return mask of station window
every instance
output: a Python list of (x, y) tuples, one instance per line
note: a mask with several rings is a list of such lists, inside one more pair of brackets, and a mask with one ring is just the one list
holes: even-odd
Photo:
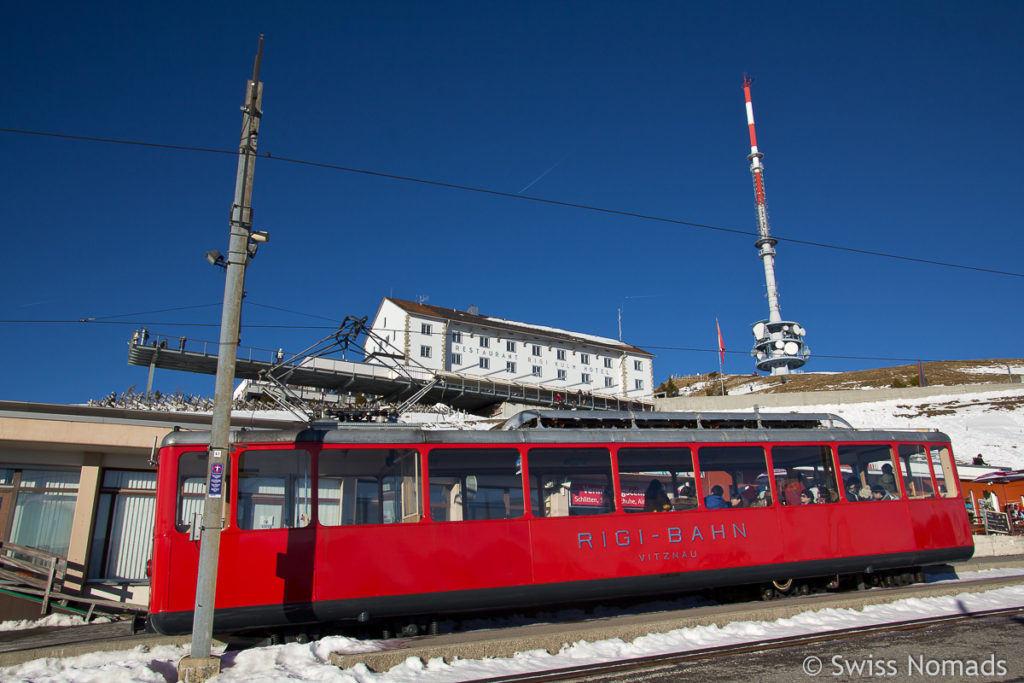
[(513, 374), (516, 372), (516, 363), (512, 361), (506, 361), (506, 371)]
[[(181, 532), (189, 532), (194, 524), (198, 528), (201, 524), (201, 517), (203, 510), (206, 492), (206, 482), (208, 466), (208, 451), (187, 451), (179, 456), (178, 465), (176, 517), (176, 529)], [(229, 478), (225, 476), (224, 483), (223, 500), (228, 501), (228, 488)]]
[(462, 353), (452, 353), (451, 356), (451, 364), (453, 367), (462, 365)]
[(701, 482), (700, 489), (706, 509), (717, 509), (733, 507), (732, 502), (738, 494), (738, 507), (762, 507), (770, 505), (772, 501), (764, 448), (757, 446), (710, 446), (698, 449)]
[(13, 499), (14, 506), (9, 539), (11, 543), (33, 548), (61, 556), (66, 556), (70, 542), (71, 532), (79, 485), (79, 470), (26, 469), (4, 470), (2, 485), (14, 487), (4, 492), (3, 499), (8, 502)]
[(592, 378), (591, 374), (587, 373), (582, 373), (581, 376), (581, 383), (584, 384), (590, 384), (592, 380)]
[(478, 360), (478, 364), (479, 368), (484, 369), (489, 369), (489, 358), (485, 357), (480, 357)]
[(426, 358), (430, 358), (432, 353), (432, 347), (425, 345), (420, 345), (420, 357)]
[(535, 517), (559, 517), (606, 514), (614, 511), (611, 462), (608, 450), (604, 448), (533, 448), (528, 451), (528, 464), (530, 479), (531, 508)]
[(634, 370), (637, 371), (643, 371), (643, 362), (639, 360), (635, 360), (634, 363)]
[(430, 514), (432, 519), (438, 522), (521, 518), (524, 514), (523, 486), (519, 452), (514, 449), (438, 449), (430, 451), (428, 461), (430, 497)]
[(613, 360), (607, 357), (603, 359), (604, 365), (605, 368), (609, 368), (609, 369), (613, 367)]
[(452, 343), (462, 343), (462, 332), (457, 330), (452, 332)]
[(538, 365), (533, 365), (531, 371), (532, 376), (537, 377), (541, 377), (542, 373), (542, 367)]
[(531, 346), (531, 356), (540, 357), (542, 353), (541, 346), (536, 344)]
[(924, 445), (914, 444), (902, 444), (897, 447), (903, 481), (903, 487), (907, 494), (908, 498), (935, 498), (935, 492), (928, 460), (928, 451)]
[(329, 526), (402, 523), (419, 521), (422, 514), (419, 454), (413, 449), (370, 448), (366, 449), (324, 449), (319, 456), (318, 501), (317, 513), (320, 525)]
[(562, 361), (566, 360), (566, 351), (563, 349), (560, 349), (556, 350), (556, 359), (560, 361)]
[(248, 450), (239, 455), (238, 469), (236, 518), (240, 529), (273, 529), (306, 527), (310, 524), (312, 500), (310, 455), (307, 451), (290, 449), (273, 449), (269, 450)]
[(590, 363), (590, 354), (586, 353), (581, 353), (580, 356), (580, 363), (585, 365), (589, 365)]
[(152, 551), (156, 482), (156, 472), (148, 471), (105, 470), (98, 499), (90, 556), (88, 578), (112, 581), (146, 581), (146, 564)]
[(558, 369), (560, 370), (557, 370), (557, 379), (560, 380), (566, 380), (567, 378), (567, 371), (562, 369)]
[(950, 450), (947, 446), (931, 446), (929, 450), (934, 474), (937, 481), (939, 494), (942, 497), (955, 498), (959, 496), (955, 483), (955, 469)]
[(641, 379), (635, 379), (635, 390), (643, 390), (644, 388), (644, 381)]
[(605, 377), (604, 380), (604, 387), (609, 388), (613, 387), (613, 379), (610, 377)]
[(629, 513), (644, 512), (659, 512), (671, 510), (687, 510), (697, 508), (696, 488), (692, 454), (689, 448), (681, 447), (655, 448), (643, 448), (625, 447), (618, 450), (618, 468), (621, 506), (624, 511)]
[[(856, 494), (858, 500), (885, 500), (898, 499), (900, 494), (896, 477), (892, 448), (886, 444), (855, 444), (838, 446), (839, 462), (844, 481), (844, 490)], [(860, 487), (852, 492), (854, 486)]]
[(808, 445), (804, 446), (776, 446), (770, 449), (780, 503), (784, 505), (802, 505), (801, 493), (805, 491), (810, 493), (810, 503), (832, 503), (840, 501), (840, 489), (837, 482), (831, 449), (824, 445)]
[(421, 334), (426, 335), (432, 335), (432, 325), (428, 323), (421, 323)]
[(482, 335), (479, 338), (479, 346), (482, 348), (489, 348), (489, 343), (490, 339), (486, 336)]
[(506, 343), (506, 351), (511, 352), (516, 352), (516, 343), (515, 341), (507, 340)]

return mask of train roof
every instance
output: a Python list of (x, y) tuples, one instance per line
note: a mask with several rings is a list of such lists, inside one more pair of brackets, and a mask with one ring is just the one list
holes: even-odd
[[(936, 430), (856, 429), (840, 417), (827, 413), (789, 413), (647, 412), (527, 410), (517, 414), (494, 430), (439, 429), (406, 424), (317, 422), (302, 428), (232, 430), (231, 441), (238, 444), (255, 443), (395, 444), (499, 444), (520, 443), (543, 444), (586, 443), (686, 443), (793, 442), (872, 441), (949, 442), (948, 436)], [(211, 433), (205, 431), (175, 431), (163, 439), (162, 446), (207, 444)]]

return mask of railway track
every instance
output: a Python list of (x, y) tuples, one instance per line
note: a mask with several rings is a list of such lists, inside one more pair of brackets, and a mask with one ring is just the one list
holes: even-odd
[(582, 641), (592, 642), (617, 638), (627, 643), (651, 633), (665, 633), (679, 628), (716, 625), (723, 628), (729, 623), (743, 621), (773, 621), (794, 616), (803, 612), (832, 608), (860, 609), (867, 605), (887, 603), (910, 597), (936, 597), (968, 592), (979, 592), (1024, 584), (1024, 576), (1013, 576), (921, 584), (898, 587), (800, 596), (761, 602), (732, 603), (657, 612), (632, 613), (614, 617), (595, 618), (584, 621), (536, 624), (489, 631), (477, 631), (385, 641), (386, 650), (355, 654), (334, 653), (330, 657), (333, 664), (347, 669), (361, 662), (373, 671), (382, 672), (402, 663), (409, 657), (417, 657), (424, 662), (439, 658), (447, 662), (463, 659), (506, 658), (518, 653), (541, 649), (556, 655), (565, 644)]
[(1024, 614), (1024, 606), (965, 613), (956, 615), (932, 617), (836, 630), (823, 633), (793, 636), (739, 644), (699, 649), (681, 653), (647, 656), (605, 663), (576, 666), (530, 673), (518, 674), (469, 680), (465, 683), (503, 683), (559, 681), (640, 671), (660, 666), (667, 666), (728, 657), (767, 650), (819, 643), (826, 643), (855, 637), (926, 628), (933, 626), (994, 617)]
[[(982, 591), (1024, 582), (1023, 576), (925, 584), (854, 592), (822, 594), (771, 601), (723, 604), (705, 607), (692, 607), (666, 612), (646, 612), (568, 623), (538, 624), (487, 631), (476, 631), (385, 641), (387, 650), (356, 655), (332, 654), (331, 661), (344, 669), (361, 661), (374, 670), (383, 671), (411, 656), (418, 656), (425, 660), (437, 656), (447, 659), (486, 656), (511, 656), (512, 652), (533, 649), (558, 649), (564, 640), (584, 639), (591, 641), (612, 637), (631, 639), (652, 632), (659, 632), (690, 625), (730, 622), (754, 618), (776, 619), (808, 610), (888, 602), (907, 597), (956, 594), (961, 592)], [(128, 620), (108, 623), (18, 631), (0, 632), (0, 667), (12, 666), (43, 657), (69, 657), (91, 652), (124, 650), (139, 646), (182, 645), (191, 641), (191, 635), (169, 636), (140, 632), (137, 624)], [(232, 649), (245, 647), (243, 641), (233, 642), (219, 641)], [(771, 647), (761, 642), (760, 648)], [(473, 655), (482, 649), (483, 655)]]

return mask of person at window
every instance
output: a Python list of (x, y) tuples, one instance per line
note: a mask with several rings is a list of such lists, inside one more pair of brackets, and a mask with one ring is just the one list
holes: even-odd
[(800, 478), (799, 474), (793, 471), (789, 471), (783, 491), (783, 497), (785, 505), (796, 505), (800, 504), (800, 494), (805, 488)]
[(872, 496), (871, 500), (876, 501), (884, 501), (893, 499), (891, 495), (886, 490), (886, 489), (879, 485), (871, 486), (871, 492)]
[(880, 482), (881, 486), (885, 489), (886, 493), (893, 497), (897, 492), (896, 482), (892, 465), (887, 463), (882, 466), (882, 474)]
[(729, 507), (734, 508), (740, 508), (745, 507), (745, 502), (743, 497), (740, 492), (736, 492), (731, 495)]
[(730, 507), (729, 503), (723, 499), (723, 488), (719, 485), (714, 485), (711, 489), (711, 494), (704, 497), (704, 502), (706, 509), (725, 509)]
[(671, 502), (666, 493), (661, 481), (656, 479), (652, 479), (645, 492), (644, 512), (656, 512), (667, 511), (671, 509)]
[(815, 501), (813, 493), (808, 489), (804, 488), (799, 495), (799, 505), (806, 505), (813, 504)]
[(856, 477), (849, 477), (846, 481), (845, 496), (847, 501), (854, 502), (863, 502), (864, 499), (859, 495), (860, 487), (860, 483)]

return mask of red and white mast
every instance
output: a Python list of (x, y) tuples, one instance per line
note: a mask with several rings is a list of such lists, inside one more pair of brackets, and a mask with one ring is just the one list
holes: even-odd
[(753, 80), (744, 75), (744, 94), (751, 151), (747, 158), (750, 163), (750, 170), (753, 177), (759, 238), (755, 243), (763, 263), (769, 309), (769, 317), (752, 325), (756, 342), (752, 354), (756, 359), (757, 370), (767, 371), (774, 375), (787, 374), (792, 370), (803, 366), (810, 353), (803, 340), (805, 330), (796, 323), (782, 320), (775, 274), (775, 246), (778, 240), (770, 236), (763, 176), (762, 154), (757, 145), (750, 86)]

